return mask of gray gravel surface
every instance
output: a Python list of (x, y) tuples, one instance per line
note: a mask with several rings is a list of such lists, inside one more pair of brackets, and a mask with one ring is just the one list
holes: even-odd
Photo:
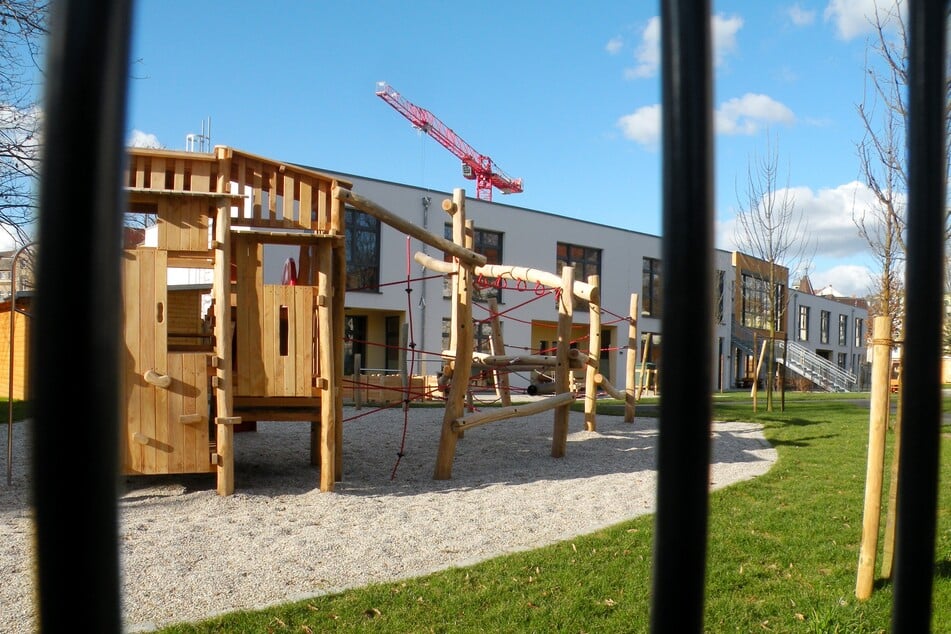
[[(309, 464), (309, 424), (259, 422), (257, 431), (236, 434), (236, 494), (218, 497), (212, 475), (148, 476), (121, 479), (119, 492), (122, 619), (127, 632), (146, 631), (180, 621), (191, 621), (234, 610), (256, 608), (373, 583), (411, 577), (565, 540), (654, 510), (657, 420), (642, 418), (626, 424), (621, 417), (598, 416), (596, 432), (584, 432), (583, 414), (572, 412), (566, 457), (551, 458), (552, 412), (490, 424), (467, 431), (457, 446), (451, 481), (432, 479), (443, 409), (378, 410), (346, 408), (344, 432), (344, 477), (331, 494), (318, 491), (318, 470)], [(37, 631), (33, 573), (32, 514), (29, 504), (30, 421), (14, 423), (13, 485), (0, 484), (0, 631), (10, 633)], [(755, 424), (715, 423), (711, 488), (718, 488), (765, 473), (777, 457)], [(82, 505), (82, 491), (76, 491), (76, 504)], [(6, 454), (0, 460), (6, 474)]]

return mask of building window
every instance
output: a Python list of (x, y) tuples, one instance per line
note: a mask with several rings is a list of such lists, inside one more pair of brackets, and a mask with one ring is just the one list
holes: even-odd
[(716, 270), (716, 287), (715, 310), (716, 324), (724, 324), (724, 305), (725, 283), (725, 271), (721, 270)]
[(347, 275), (347, 291), (379, 292), (380, 246), (380, 221), (374, 217), (356, 209), (345, 208), (345, 244)]
[(361, 355), (360, 368), (367, 367), (367, 316), (346, 316), (344, 323), (344, 340), (343, 351), (345, 375), (352, 375), (355, 370), (355, 355)]
[(799, 341), (807, 341), (809, 338), (809, 319), (810, 307), (806, 306), (799, 306)]
[(847, 369), (847, 353), (837, 353), (837, 364), (840, 369), (845, 370)]
[(820, 313), (820, 343), (825, 344), (829, 344), (830, 332), (830, 326), (831, 312), (823, 310)]
[(838, 333), (838, 344), (841, 346), (847, 346), (847, 332), (848, 316), (840, 314), (839, 316)]
[[(571, 265), (574, 269), (574, 279), (578, 281), (587, 281), (588, 277), (594, 275), (601, 276), (601, 250), (596, 248), (558, 242), (556, 246), (556, 272), (560, 277), (563, 267)], [(573, 297), (573, 307), (579, 308), (585, 304), (577, 298)]]
[(854, 331), (855, 333), (855, 346), (860, 347), (864, 346), (863, 319), (859, 318), (856, 318)]
[[(503, 260), (503, 233), (495, 231), (473, 228), (473, 251), (485, 256), (487, 264), (501, 264)], [(487, 278), (482, 280), (473, 280), (473, 300), (479, 302), (485, 302), (494, 297), (498, 302), (502, 302), (501, 289), (501, 284), (496, 285), (496, 280)], [(443, 296), (448, 299), (451, 295), (451, 279), (447, 276), (444, 281)], [(452, 241), (452, 224), (444, 224), (444, 237), (448, 240)], [(453, 257), (445, 253), (444, 257), (445, 261), (451, 261)]]
[(642, 289), (642, 310), (644, 315), (657, 318), (662, 318), (662, 283), (661, 260), (652, 258), (643, 258)]
[(770, 309), (768, 298), (768, 282), (764, 279), (747, 274), (743, 274), (741, 278), (741, 321), (742, 325), (753, 328), (764, 329), (768, 328), (768, 317)]

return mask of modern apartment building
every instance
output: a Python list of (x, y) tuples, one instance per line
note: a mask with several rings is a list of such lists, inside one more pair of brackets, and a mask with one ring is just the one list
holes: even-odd
[[(661, 237), (531, 209), (481, 200), (466, 190), (466, 218), (473, 223), (472, 249), (486, 256), (489, 263), (524, 267), (559, 274), (563, 265), (575, 266), (575, 280), (598, 275), (601, 292), (600, 370), (617, 388), (624, 389), (632, 297), (635, 293), (637, 382), (642, 367), (659, 370), (663, 338)], [(363, 212), (348, 207), (346, 214), (346, 247), (348, 271), (345, 374), (352, 374), (357, 354), (365, 373), (398, 373), (404, 363), (411, 374), (432, 375), (440, 373), (442, 351), (449, 349), (452, 302), (448, 278), (423, 268), (413, 258), (418, 251), (442, 260), (443, 254)], [(759, 351), (751, 346), (765, 337), (764, 263), (746, 255), (715, 250), (715, 279), (697, 282), (713, 285), (714, 321), (710, 328), (697, 324), (695, 346), (709, 346), (712, 363), (713, 391), (740, 388), (756, 369)], [(776, 338), (800, 356), (808, 355), (811, 368), (824, 360), (857, 378), (865, 362), (866, 309), (789, 288), (786, 268), (782, 268), (777, 284), (783, 305)], [(558, 313), (552, 292), (518, 280), (477, 279), (473, 314), (476, 351), (489, 353), (491, 336), (490, 300), (496, 300), (506, 354), (553, 354)], [(451, 238), (451, 219), (442, 209), (442, 201), (453, 198), (451, 193), (314, 168), (347, 179), (355, 192), (404, 220), (441, 237)], [(294, 252), (275, 247), (265, 251), (264, 275), (267, 282), (279, 283)], [(588, 351), (588, 310), (575, 309), (571, 346)], [(511, 386), (525, 389), (534, 380), (529, 372), (510, 374)], [(856, 389), (857, 384), (842, 378), (826, 389)], [(802, 366), (802, 373), (819, 371)]]

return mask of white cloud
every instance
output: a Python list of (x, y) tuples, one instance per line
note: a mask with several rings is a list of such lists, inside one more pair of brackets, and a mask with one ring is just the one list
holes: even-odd
[(840, 39), (847, 40), (872, 32), (875, 20), (876, 10), (883, 23), (888, 23), (888, 15), (894, 15), (896, 10), (904, 12), (905, 8), (903, 0), (830, 0), (824, 12), (824, 19), (828, 22), (832, 22)]
[(605, 49), (609, 54), (614, 55), (620, 52), (623, 47), (623, 42), (622, 37), (618, 36), (610, 39), (606, 45), (605, 44)]
[(716, 67), (721, 66), (727, 54), (734, 52), (737, 48), (736, 35), (743, 25), (743, 20), (739, 17), (731, 17), (727, 18), (718, 14), (712, 17), (712, 32), (714, 56), (714, 63)]
[(787, 14), (792, 22), (796, 26), (807, 26), (813, 24), (815, 19), (816, 11), (803, 9), (797, 2), (787, 10)]
[(775, 123), (791, 124), (795, 121), (795, 117), (791, 110), (783, 104), (765, 95), (748, 93), (741, 97), (731, 99), (723, 103), (715, 113), (716, 132), (731, 135), (752, 135), (759, 131), (764, 124)]
[(629, 79), (651, 77), (656, 73), (660, 63), (660, 18), (655, 16), (649, 20), (642, 33), (642, 40), (635, 53), (635, 58), (638, 63), (636, 67), (625, 70), (625, 78)]
[(814, 289), (819, 289), (830, 285), (836, 290), (847, 296), (854, 297), (866, 297), (871, 293), (873, 272), (866, 266), (851, 264), (834, 265), (826, 270), (811, 272), (809, 276)]
[[(722, 104), (715, 114), (715, 129), (717, 133), (731, 135), (751, 135), (773, 123), (790, 124), (795, 122), (795, 116), (789, 108), (765, 95), (747, 94), (742, 97), (729, 100)], [(658, 144), (661, 134), (661, 105), (655, 104), (642, 107), (618, 119), (617, 125), (622, 131), (624, 137), (646, 146)]]
[[(633, 79), (651, 77), (657, 73), (660, 63), (660, 31), (661, 27), (660, 18), (655, 16), (650, 19), (642, 32), (641, 41), (635, 53), (636, 66), (624, 70), (625, 79)], [(718, 14), (711, 17), (712, 37), (715, 66), (720, 66), (727, 55), (734, 52), (737, 48), (736, 35), (743, 25), (743, 19), (739, 17), (726, 17)]]
[(643, 145), (655, 145), (660, 141), (661, 121), (661, 108), (659, 104), (643, 107), (630, 114), (622, 116), (617, 123), (625, 138), (635, 141)]
[[(837, 186), (816, 191), (808, 187), (793, 187), (788, 190), (798, 212), (803, 216), (808, 239), (814, 241), (815, 253), (810, 252), (804, 255), (811, 256), (815, 272), (809, 274), (815, 288), (831, 284), (838, 290), (849, 295), (866, 296), (871, 278), (869, 265), (873, 258), (867, 242), (860, 234), (853, 218), (875, 204), (874, 194), (864, 185), (857, 180)], [(738, 248), (735, 241), (736, 218), (716, 222), (716, 243), (719, 248), (733, 250)], [(784, 191), (780, 190), (776, 192), (778, 198), (782, 198)]]
[(127, 141), (127, 146), (132, 147), (158, 149), (163, 147), (160, 143), (156, 135), (150, 133), (146, 133), (138, 130), (132, 130)]

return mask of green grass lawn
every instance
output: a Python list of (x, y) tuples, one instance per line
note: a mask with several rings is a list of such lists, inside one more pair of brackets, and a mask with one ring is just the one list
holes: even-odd
[[(765, 398), (754, 415), (748, 394), (717, 395), (714, 401), (716, 419), (760, 421), (780, 457), (770, 473), (712, 493), (710, 507), (705, 611), (707, 632), (888, 632), (893, 590), (888, 580), (878, 579), (871, 599), (859, 603), (854, 594), (861, 532), (868, 429), (867, 395), (826, 395), (787, 393), (785, 411), (765, 412)], [(169, 627), (166, 632), (648, 632), (654, 517), (646, 516), (591, 534), (533, 551), (498, 558), (471, 567), (458, 568), (407, 581), (375, 585), (334, 595), (322, 596), (257, 612), (237, 612), (199, 623)], [(939, 502), (933, 632), (951, 632), (951, 490), (944, 485)], [(951, 477), (948, 432), (942, 438), (942, 483)], [(638, 416), (649, 415), (656, 403), (638, 404)], [(889, 433), (885, 493), (892, 437)], [(606, 405), (600, 411), (623, 407)]]

